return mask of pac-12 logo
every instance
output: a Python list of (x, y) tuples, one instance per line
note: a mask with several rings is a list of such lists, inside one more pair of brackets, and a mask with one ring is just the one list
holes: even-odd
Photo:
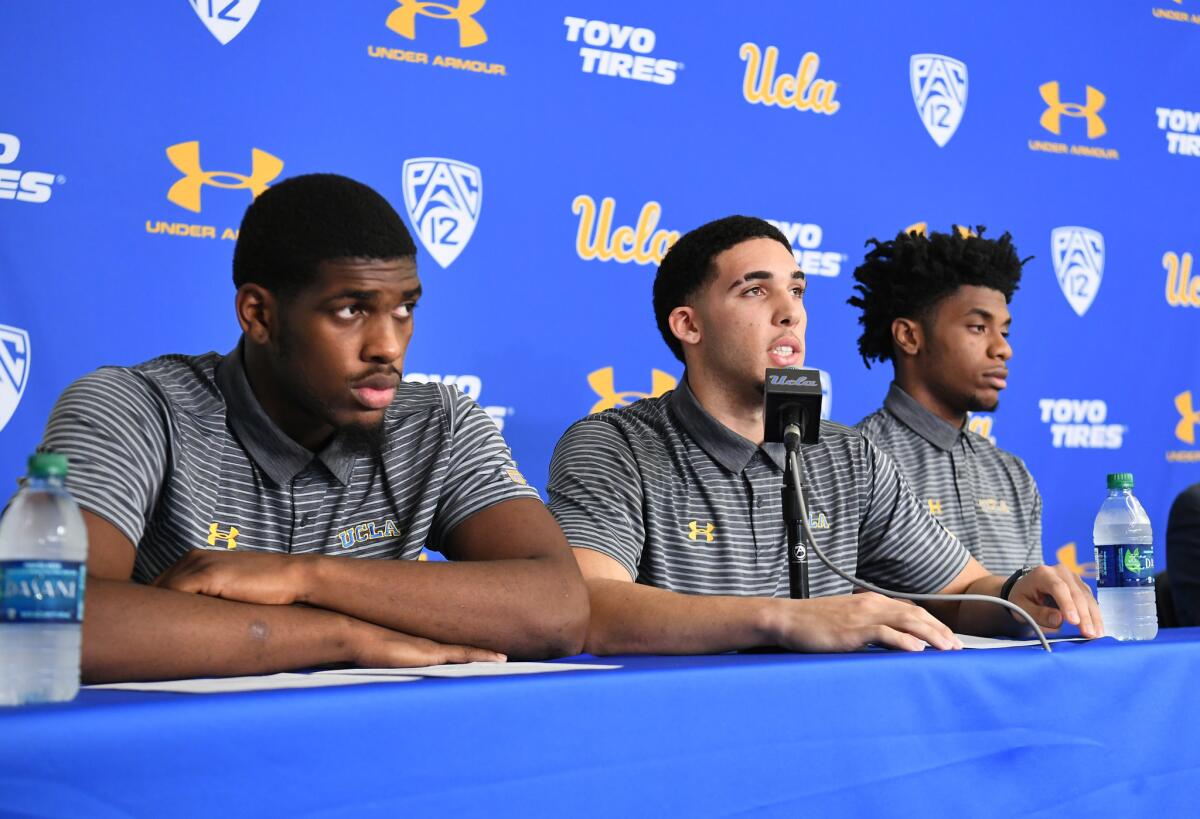
[(448, 268), (463, 250), (473, 234), (479, 217), (482, 199), (482, 174), (478, 167), (454, 159), (424, 157), (405, 160), (403, 167), (403, 192), (406, 209), (417, 235), (428, 252), (444, 268)]
[(10, 326), (0, 325), (0, 431), (4, 428), (14, 413), (23, 395), (28, 380), (30, 365), (30, 341), (28, 333), (22, 329)]
[(225, 45), (239, 35), (257, 11), (260, 0), (189, 0), (194, 10), (207, 29), (221, 45)]
[(965, 63), (947, 56), (935, 54), (915, 54), (910, 59), (910, 82), (914, 103), (924, 125), (930, 136), (939, 147), (944, 147), (957, 130), (962, 120), (967, 102), (968, 74)]
[(1105, 255), (1104, 240), (1102, 234), (1090, 228), (1074, 226), (1063, 226), (1052, 229), (1051, 240), (1053, 264), (1060, 288), (1071, 307), (1079, 316), (1083, 316), (1091, 306), (1101, 284)]

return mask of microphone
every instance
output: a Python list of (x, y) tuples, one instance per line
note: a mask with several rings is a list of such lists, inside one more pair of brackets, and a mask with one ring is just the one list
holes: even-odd
[(764, 389), (764, 441), (769, 442), (783, 442), (788, 452), (788, 464), (781, 489), (787, 543), (789, 590), (791, 599), (809, 599), (808, 552), (804, 540), (803, 530), (807, 523), (804, 517), (802, 496), (803, 468), (799, 453), (801, 443), (813, 444), (819, 440), (822, 396), (818, 370), (795, 368), (767, 368)]
[(791, 368), (768, 368), (766, 372), (764, 396), (764, 440), (768, 442), (783, 442), (789, 451), (797, 451), (801, 443), (810, 444), (819, 441), (819, 433), (822, 399), (819, 371), (811, 369)]

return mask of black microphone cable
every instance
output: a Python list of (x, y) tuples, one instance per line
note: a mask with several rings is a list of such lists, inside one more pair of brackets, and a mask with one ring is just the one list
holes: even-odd
[(951, 601), (971, 601), (997, 604), (1006, 607), (1021, 616), (1033, 629), (1046, 652), (1052, 652), (1051, 647), (1040, 627), (1027, 612), (1010, 601), (988, 595), (970, 594), (934, 594), (906, 593), (887, 590), (857, 578), (845, 572), (833, 564), (821, 551), (811, 530), (802, 487), (798, 453), (790, 447), (787, 452), (787, 467), (792, 476), (800, 509), (802, 529), (813, 551), (824, 565), (837, 575), (850, 583), (866, 590), (891, 598), (900, 598), (915, 601), (930, 601), (934, 602)]

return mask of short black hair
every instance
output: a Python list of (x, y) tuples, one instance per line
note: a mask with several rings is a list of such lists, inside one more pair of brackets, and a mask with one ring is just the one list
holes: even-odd
[(414, 257), (416, 250), (412, 237), (394, 208), (376, 191), (364, 184), (340, 175), (322, 173), (291, 177), (263, 192), (247, 209), (241, 223), (233, 259), (233, 279), (236, 287), (253, 282), (280, 296), (294, 295), (315, 280), (318, 265), (325, 261), (354, 258), (381, 260)]
[(933, 232), (927, 236), (916, 230), (898, 233), (894, 240), (882, 242), (873, 238), (865, 244), (874, 246), (853, 274), (858, 283), (854, 288), (860, 295), (851, 297), (847, 303), (863, 310), (858, 322), (864, 328), (858, 342), (859, 351), (869, 369), (871, 359), (885, 361), (893, 358), (892, 322), (897, 318), (926, 319), (937, 303), (964, 285), (979, 286), (1000, 291), (1009, 303), (1019, 283), (1023, 264), (1031, 258), (1019, 259), (1008, 232), (996, 239), (983, 238), (985, 227), (979, 226), (972, 233), (955, 226), (950, 233)]
[(658, 327), (664, 340), (678, 360), (684, 361), (682, 345), (672, 333), (667, 318), (675, 308), (686, 303), (715, 276), (716, 272), (713, 262), (716, 256), (728, 249), (750, 239), (767, 238), (778, 241), (791, 252), (793, 248), (780, 230), (763, 219), (740, 215), (732, 215), (705, 224), (685, 234), (669, 249), (659, 266), (653, 287), (653, 307)]

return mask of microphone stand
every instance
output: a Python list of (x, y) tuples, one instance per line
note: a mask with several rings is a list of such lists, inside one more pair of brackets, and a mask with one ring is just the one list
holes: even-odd
[(790, 599), (806, 599), (810, 598), (809, 585), (808, 556), (803, 534), (804, 518), (800, 502), (803, 477), (803, 466), (799, 451), (801, 438), (801, 422), (787, 424), (784, 437), (787, 463), (795, 463), (797, 469), (786, 468), (782, 489), (782, 504), (787, 540)]

